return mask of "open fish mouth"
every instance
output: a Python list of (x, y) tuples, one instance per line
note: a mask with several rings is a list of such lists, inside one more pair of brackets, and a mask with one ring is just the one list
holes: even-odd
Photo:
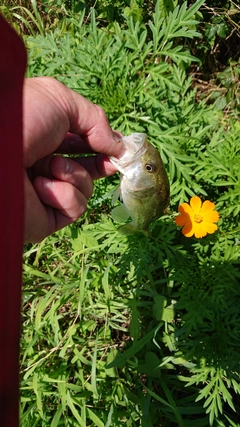
[(118, 157), (110, 156), (110, 160), (115, 167), (119, 170), (119, 167), (125, 167), (132, 163), (133, 160), (137, 160), (146, 150), (144, 146), (145, 142), (147, 138), (146, 134), (140, 133), (134, 133), (130, 135), (121, 137), (121, 141), (123, 142), (123, 149), (119, 156)]

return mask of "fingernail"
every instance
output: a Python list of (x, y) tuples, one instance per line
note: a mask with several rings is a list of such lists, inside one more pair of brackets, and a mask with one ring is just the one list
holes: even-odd
[(69, 159), (64, 158), (65, 162), (65, 174), (67, 174), (71, 172), (72, 170), (72, 166), (71, 161), (67, 160)]
[(42, 183), (43, 187), (47, 188), (48, 189), (52, 188), (55, 184), (55, 182), (46, 178), (45, 178)]
[(113, 132), (113, 136), (114, 140), (118, 143), (121, 142), (122, 136), (123, 136), (120, 132), (114, 131)]

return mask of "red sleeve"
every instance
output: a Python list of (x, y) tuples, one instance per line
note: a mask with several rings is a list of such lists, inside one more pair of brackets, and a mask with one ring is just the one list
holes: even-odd
[(19, 387), (19, 368), (18, 364), (19, 356), (20, 315), (21, 295), (21, 283), (23, 228), (23, 172), (22, 149), (22, 93), (23, 81), (26, 63), (26, 53), (22, 41), (0, 15), (0, 427), (18, 427)]

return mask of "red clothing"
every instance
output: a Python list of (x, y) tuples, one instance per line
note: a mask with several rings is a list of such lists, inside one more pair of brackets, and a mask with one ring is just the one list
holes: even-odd
[(0, 427), (18, 427), (19, 396), (18, 392), (19, 384), (19, 346), (20, 324), (21, 287), (23, 229), (23, 172), (22, 149), (22, 92), (26, 61), (26, 54), (23, 43), (6, 21), (0, 15)]

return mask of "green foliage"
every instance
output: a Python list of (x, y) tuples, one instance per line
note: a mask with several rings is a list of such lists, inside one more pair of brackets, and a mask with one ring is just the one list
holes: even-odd
[(7, 20), (12, 23), (12, 24), (15, 29), (19, 34), (26, 33), (33, 35), (40, 33), (40, 34), (45, 35), (45, 24), (44, 19), (39, 8), (36, 0), (26, 0), (19, 4), (18, 2), (13, 0), (9, 2), (5, 0), (1, 6), (0, 5), (0, 10)]
[[(61, 37), (57, 33), (26, 40), (30, 50), (29, 63), (29, 75), (53, 75), (94, 102), (102, 106), (106, 112), (113, 128), (127, 134), (136, 131), (144, 131), (149, 135), (149, 139), (159, 148), (164, 159), (168, 158), (171, 183), (178, 177), (178, 186), (172, 184), (172, 201), (182, 200), (195, 192), (206, 193), (192, 178), (194, 176), (193, 159), (190, 154), (194, 155), (204, 139), (209, 140), (209, 126), (213, 129), (216, 122), (212, 108), (208, 108), (204, 101), (195, 106), (195, 91), (191, 89), (191, 79), (186, 76), (186, 68), (195, 60), (186, 47), (178, 45), (178, 38), (183, 36), (191, 38), (201, 35), (195, 29), (197, 22), (194, 18), (197, 9), (204, 1), (199, 1), (187, 10), (186, 3), (170, 12), (167, 20), (158, 2), (152, 19), (147, 26), (139, 23), (135, 24), (131, 16), (127, 22), (127, 26), (122, 28), (115, 24), (114, 31), (109, 33), (103, 28), (98, 28), (93, 9), (90, 24), (85, 26), (83, 12), (76, 23), (75, 37), (71, 37), (67, 34)], [(188, 140), (193, 149), (186, 154), (185, 147)]]
[[(190, 74), (191, 66), (200, 62), (191, 54), (187, 41), (201, 40), (198, 28), (199, 8), (204, 2), (200, 0), (190, 6), (176, 1), (158, 1), (147, 20), (141, 11), (142, 2), (122, 2), (122, 21), (101, 25), (98, 10), (92, 9), (71, 14), (60, 29), (53, 27), (35, 36), (25, 38), (29, 53), (28, 76), (52, 75), (104, 108), (113, 128), (125, 134), (138, 131), (147, 133), (150, 141), (159, 149), (166, 167), (171, 187), (171, 202), (168, 214), (151, 225), (148, 235), (126, 237), (120, 234), (110, 216), (112, 195), (119, 180), (117, 176), (95, 182), (95, 190), (85, 217), (39, 244), (26, 246), (24, 258), (23, 326), (21, 364), (21, 426), (42, 426), (142, 426), (146, 427), (239, 426), (240, 363), (240, 329), (239, 317), (240, 293), (239, 289), (240, 229), (238, 225), (240, 212), (240, 129), (238, 121), (238, 100), (220, 106), (218, 96), (210, 101), (201, 100)], [(221, 218), (217, 232), (202, 239), (185, 238), (174, 222), (178, 204), (196, 194), (215, 202)], [(223, 87), (237, 89), (238, 65), (220, 75)], [(99, 6), (113, 7), (113, 2), (99, 2)]]
[(196, 43), (193, 49), (196, 55), (200, 57), (203, 63), (203, 71), (212, 74), (216, 72), (222, 71), (223, 67), (231, 60), (239, 60), (239, 48), (240, 26), (239, 27), (240, 11), (239, 2), (232, 0), (206, 0), (203, 7), (201, 9), (203, 19), (200, 26), (203, 34), (201, 43)]

